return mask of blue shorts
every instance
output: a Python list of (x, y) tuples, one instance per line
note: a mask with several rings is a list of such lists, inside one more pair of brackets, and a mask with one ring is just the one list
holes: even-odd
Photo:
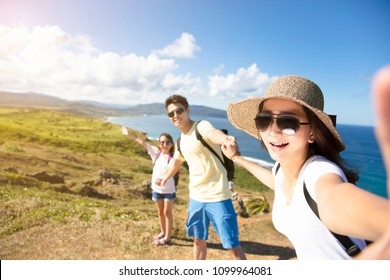
[(171, 201), (175, 200), (176, 196), (176, 193), (160, 193), (153, 191), (152, 194), (152, 200), (155, 201), (163, 199), (163, 200), (167, 201)]
[(222, 243), (223, 248), (228, 249), (234, 248), (240, 245), (238, 234), (238, 228), (237, 215), (234, 209), (233, 204), (231, 199), (219, 202), (205, 203), (190, 199), (189, 206), (187, 210), (188, 214), (186, 225), (187, 233), (187, 237), (194, 237), (195, 239), (208, 240), (209, 226), (210, 220)]

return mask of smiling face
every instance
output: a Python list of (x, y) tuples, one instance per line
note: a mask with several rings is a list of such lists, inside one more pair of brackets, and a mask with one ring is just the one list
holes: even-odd
[[(313, 140), (311, 133), (310, 125), (306, 125), (308, 121), (302, 106), (301, 105), (291, 101), (282, 99), (269, 99), (263, 102), (263, 107), (260, 113), (267, 113), (273, 115), (273, 120), (269, 126), (265, 129), (260, 130), (259, 134), (272, 159), (280, 162), (301, 164), (304, 159), (305, 161), (308, 150), (308, 146)], [(276, 119), (277, 115), (288, 115), (297, 118), (301, 124), (298, 127), (295, 134), (288, 133), (284, 133), (278, 125)]]
[(189, 109), (187, 109), (182, 105), (179, 103), (172, 103), (167, 106), (167, 113), (170, 120), (172, 124), (182, 130), (189, 126), (190, 121), (189, 116)]
[(174, 151), (172, 149), (174, 144), (172, 138), (172, 137), (169, 136), (165, 134), (162, 134), (159, 138), (158, 145), (159, 143), (159, 148), (160, 148), (162, 153), (165, 154), (167, 154)]

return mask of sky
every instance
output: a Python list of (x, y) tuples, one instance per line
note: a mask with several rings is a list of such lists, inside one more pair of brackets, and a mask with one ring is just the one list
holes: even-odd
[(304, 76), (318, 84), (324, 93), (326, 113), (338, 115), (338, 124), (375, 125), (375, 116), (370, 93), (370, 85), (373, 74), (380, 68), (390, 63), (390, 0), (380, 0), (187, 0), (0, 0), (0, 91), (24, 93), (29, 92), (42, 93), (70, 100), (87, 100), (110, 104), (130, 106), (156, 102), (163, 103), (167, 97), (173, 94), (183, 94), (192, 105), (204, 105), (225, 110), (229, 102), (262, 95), (269, 84), (275, 79), (284, 75)]

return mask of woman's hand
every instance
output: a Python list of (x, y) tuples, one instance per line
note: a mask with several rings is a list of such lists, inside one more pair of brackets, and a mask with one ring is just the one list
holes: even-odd
[(154, 182), (157, 186), (161, 187), (165, 185), (165, 180), (164, 182), (163, 178), (156, 178), (155, 182)]
[(236, 139), (229, 139), (222, 143), (221, 148), (222, 151), (225, 155), (227, 157), (230, 159), (236, 154), (239, 152), (239, 148), (235, 140)]
[[(377, 121), (376, 134), (378, 142), (379, 143), (387, 174), (387, 191), (390, 196), (390, 66), (388, 66), (378, 71), (378, 72), (375, 76), (372, 86), (373, 96), (375, 109), (377, 113)], [(388, 200), (389, 207), (387, 229), (381, 237), (367, 248), (362, 253), (358, 255), (356, 259), (390, 259), (390, 200)]]

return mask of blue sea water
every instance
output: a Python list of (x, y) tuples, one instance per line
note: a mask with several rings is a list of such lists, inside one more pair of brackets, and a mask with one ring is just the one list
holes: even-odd
[[(375, 136), (373, 127), (365, 126), (346, 125), (338, 124), (337, 128), (346, 146), (346, 150), (342, 152), (342, 156), (352, 169), (358, 169), (360, 178), (357, 185), (364, 189), (381, 196), (387, 197), (386, 182), (386, 175), (383, 162)], [(146, 133), (149, 138), (158, 139), (159, 135), (164, 132), (171, 134), (174, 139), (178, 138), (180, 134), (179, 130), (171, 124), (170, 120), (164, 115), (144, 115), (146, 116), (122, 117), (111, 117), (107, 120), (112, 123), (125, 126)], [(273, 165), (274, 161), (269, 157), (268, 153), (262, 150), (260, 142), (256, 139), (239, 130), (232, 126), (228, 120), (224, 118), (212, 118), (208, 117), (207, 120), (211, 122), (213, 126), (220, 129), (224, 128), (228, 130), (230, 134), (235, 136), (239, 144), (242, 155), (251, 159), (262, 165), (270, 167)], [(198, 120), (194, 116), (192, 120)]]

